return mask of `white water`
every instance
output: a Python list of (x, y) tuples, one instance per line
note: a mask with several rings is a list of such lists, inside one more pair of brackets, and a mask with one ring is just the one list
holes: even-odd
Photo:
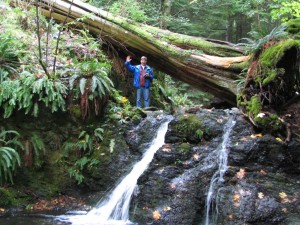
[(218, 165), (219, 165), (218, 169), (214, 174), (211, 180), (208, 193), (207, 195), (206, 204), (206, 210), (205, 225), (213, 225), (210, 221), (210, 217), (212, 213), (211, 210), (213, 202), (212, 203), (212, 198), (215, 194), (216, 185), (217, 185), (221, 184), (224, 180), (224, 175), (228, 168), (228, 156), (229, 152), (227, 147), (230, 142), (230, 138), (229, 136), (236, 122), (233, 117), (234, 116), (230, 116), (229, 119), (225, 125), (224, 128), (223, 140), (221, 144), (217, 149), (218, 153)]
[(59, 220), (70, 223), (74, 225), (128, 225), (133, 223), (129, 221), (129, 209), (131, 198), (137, 186), (137, 181), (143, 172), (147, 169), (149, 165), (152, 160), (155, 153), (164, 143), (164, 138), (167, 131), (169, 121), (162, 124), (158, 130), (156, 138), (152, 142), (149, 147), (145, 152), (141, 160), (135, 164), (133, 168), (129, 174), (120, 182), (106, 198), (98, 203), (95, 208), (91, 210), (88, 214), (84, 215), (76, 216), (62, 216)]

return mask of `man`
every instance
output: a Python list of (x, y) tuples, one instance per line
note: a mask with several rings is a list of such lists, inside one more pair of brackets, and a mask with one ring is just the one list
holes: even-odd
[(128, 71), (132, 72), (134, 77), (133, 82), (134, 88), (135, 86), (137, 90), (136, 95), (136, 107), (142, 107), (142, 103), (141, 99), (143, 98), (144, 102), (144, 106), (145, 108), (150, 106), (150, 88), (152, 80), (154, 77), (153, 71), (147, 64), (147, 57), (142, 55), (140, 63), (142, 64), (138, 65), (134, 65), (136, 66), (131, 65), (131, 60), (132, 60), (130, 56), (127, 56), (126, 60), (125, 65), (128, 70)]

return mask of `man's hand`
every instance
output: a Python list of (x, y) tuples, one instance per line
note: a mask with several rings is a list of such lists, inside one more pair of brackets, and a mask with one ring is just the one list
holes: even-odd
[(126, 61), (129, 62), (133, 59), (130, 58), (132, 57), (128, 55), (126, 58)]

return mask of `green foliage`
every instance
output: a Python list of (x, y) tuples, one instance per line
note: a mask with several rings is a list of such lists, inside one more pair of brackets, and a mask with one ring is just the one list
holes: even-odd
[[(99, 164), (99, 160), (92, 158), (94, 150), (103, 140), (104, 128), (97, 128), (93, 130), (87, 127), (89, 129), (81, 131), (76, 140), (66, 141), (63, 146), (64, 157), (70, 160), (70, 156), (74, 161), (74, 165), (68, 168), (68, 172), (71, 178), (73, 178), (76, 180), (77, 184), (81, 184), (85, 179), (84, 172), (91, 169)], [(78, 160), (78, 156), (80, 157)]]
[(298, 19), (289, 20), (286, 24), (288, 27), (287, 26), (287, 31), (291, 34), (298, 35), (298, 40), (300, 36), (300, 18), (296, 18)]
[(112, 93), (112, 99), (114, 100), (109, 101), (109, 103), (107, 109), (107, 115), (110, 120), (115, 121), (116, 121), (121, 124), (127, 123), (129, 121), (137, 122), (140, 121), (142, 114), (141, 110), (137, 108), (131, 106), (131, 105), (129, 101), (126, 97), (120, 95), (119, 91), (118, 91), (114, 89)]
[(298, 40), (294, 40), (290, 39), (277, 43), (277, 44), (272, 46), (265, 50), (260, 58), (260, 61), (263, 68), (267, 68), (265, 67), (271, 68), (275, 67), (278, 62), (283, 56), (287, 50), (291, 49), (292, 47), (296, 47), (300, 48), (300, 41)]
[(188, 143), (181, 143), (177, 148), (176, 150), (180, 153), (185, 154), (183, 155), (188, 155), (186, 154), (190, 153), (191, 149), (191, 145)]
[(99, 162), (99, 160), (95, 159), (91, 159), (86, 157), (82, 157), (82, 158), (76, 161), (74, 167), (69, 168), (68, 171), (69, 174), (71, 178), (73, 177), (77, 182), (78, 185), (82, 183), (83, 182), (85, 177), (84, 177), (83, 173), (85, 169), (87, 169), (98, 166)]
[(9, 181), (9, 182), (13, 183), (13, 175), (17, 168), (17, 166), (20, 166), (21, 162), (19, 154), (17, 150), (18, 149), (23, 147), (19, 140), (19, 134), (15, 131), (10, 130), (8, 131), (2, 130), (0, 134), (0, 184), (4, 183)]
[(247, 103), (247, 112), (254, 116), (254, 117), (258, 115), (261, 111), (262, 109), (262, 105), (260, 99), (258, 95), (253, 95), (255, 96), (252, 96), (250, 101), (248, 102)]
[(254, 122), (260, 127), (261, 127), (266, 131), (270, 133), (276, 134), (278, 132), (283, 128), (283, 121), (275, 114), (270, 114), (260, 113), (254, 118)]
[(104, 130), (103, 128), (95, 128), (93, 132), (87, 131), (84, 130), (80, 132), (76, 141), (68, 141), (63, 144), (63, 148), (65, 157), (68, 157), (70, 151), (75, 152), (73, 151), (81, 152), (90, 153), (93, 151), (93, 147), (103, 140), (103, 136)]
[(43, 162), (40, 155), (45, 154), (46, 149), (43, 141), (41, 137), (36, 133), (32, 133), (27, 142), (28, 143), (24, 145), (24, 149), (27, 156), (28, 157), (32, 160), (34, 161), (34, 166), (37, 168), (41, 167)]
[(113, 3), (110, 9), (110, 11), (114, 14), (122, 15), (122, 16), (133, 20), (139, 22), (145, 22), (150, 19), (146, 16), (145, 9), (145, 8), (136, 1), (132, 1), (122, 0)]
[(254, 38), (254, 39), (249, 38), (245, 38), (241, 39), (244, 40), (248, 42), (249, 43), (240, 43), (236, 45), (238, 46), (245, 46), (246, 50), (246, 54), (254, 53), (255, 54), (259, 53), (262, 49), (265, 44), (271, 41), (277, 41), (286, 37), (287, 37), (288, 33), (286, 31), (287, 25), (280, 25), (272, 30), (270, 33), (263, 37), (260, 36), (261, 34), (257, 32), (254, 31), (251, 33)]
[(272, 7), (270, 14), (273, 19), (276, 20), (280, 19), (283, 22), (285, 22), (291, 19), (296, 18), (300, 18), (300, 3), (299, 1), (291, 0), (272, 0), (277, 4)]
[(30, 111), (33, 116), (38, 116), (39, 108), (39, 103), (43, 103), (46, 107), (51, 109), (51, 112), (55, 112), (59, 110), (65, 111), (65, 101), (63, 96), (66, 95), (66, 88), (64, 84), (58, 80), (53, 80), (46, 77), (38, 78), (32, 74), (28, 72), (24, 71), (18, 78), (14, 79), (9, 79), (5, 81), (0, 84), (0, 105), (4, 110), (4, 118), (7, 118), (11, 116), (14, 110), (19, 110), (24, 109), (27, 115)]
[(16, 194), (10, 190), (9, 189), (0, 187), (0, 203), (1, 207), (5, 207), (15, 205), (16, 201), (15, 198), (16, 200)]
[(176, 123), (175, 128), (176, 133), (184, 139), (188, 138), (195, 137), (199, 140), (201, 140), (203, 133), (201, 133), (201, 122), (197, 116), (193, 114), (188, 114), (190, 115), (186, 115), (180, 118), (178, 122)]
[(3, 79), (4, 81), (4, 76), (6, 76), (8, 75), (4, 73), (6, 72), (15, 72), (17, 67), (20, 65), (18, 57), (13, 47), (14, 45), (14, 39), (11, 37), (1, 34), (0, 37), (0, 77), (1, 83)]
[(102, 128), (97, 128), (94, 130), (94, 134), (95, 138), (96, 138), (100, 141), (104, 140), (103, 139), (103, 137), (104, 129)]
[(95, 114), (98, 115), (99, 111), (99, 105), (101, 105), (101, 100), (110, 94), (113, 89), (113, 82), (109, 79), (110, 64), (103, 62), (99, 62), (95, 59), (90, 59), (92, 60), (80, 62), (75, 64), (73, 68), (65, 70), (63, 74), (70, 76), (69, 81), (69, 90), (72, 92), (75, 99), (80, 99), (81, 105), (80, 103), (81, 115), (83, 119), (88, 115), (89, 105), (94, 104)]
[(82, 175), (82, 173), (75, 168), (71, 167), (73, 168), (69, 168), (68, 171), (69, 174), (71, 178), (73, 177), (77, 182), (77, 184), (81, 184), (82, 183), (84, 179), (84, 175)]
[[(164, 107), (169, 107), (188, 106), (204, 104), (210, 101), (211, 97), (210, 95), (206, 93), (199, 90), (195, 89), (189, 85), (174, 79), (167, 75), (164, 75), (162, 81), (158, 81), (154, 80), (153, 83), (153, 90), (152, 92), (155, 98), (155, 102), (160, 102), (162, 98), (166, 101), (162, 103)], [(159, 76), (163, 76), (160, 73)]]

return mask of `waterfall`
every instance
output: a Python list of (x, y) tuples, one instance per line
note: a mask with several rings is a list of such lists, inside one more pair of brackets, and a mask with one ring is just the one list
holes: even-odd
[(155, 153), (164, 143), (164, 138), (167, 131), (168, 125), (172, 117), (168, 116), (168, 121), (163, 123), (159, 128), (156, 136), (153, 140), (149, 148), (145, 152), (141, 160), (134, 165), (130, 173), (121, 180), (116, 186), (107, 196), (104, 200), (100, 200), (94, 209), (92, 209), (89, 213), (85, 215), (69, 217), (68, 219), (59, 219), (67, 221), (74, 225), (128, 225), (133, 223), (129, 221), (129, 210), (131, 198), (134, 192), (137, 187), (137, 180), (148, 167), (153, 158)]
[(227, 164), (229, 151), (228, 150), (228, 145), (230, 142), (230, 138), (229, 136), (236, 122), (233, 116), (229, 115), (230, 116), (228, 120), (223, 129), (224, 133), (222, 138), (222, 142), (218, 147), (217, 149), (218, 153), (218, 169), (214, 174), (212, 177), (209, 188), (206, 200), (206, 210), (205, 225), (212, 225), (214, 224), (210, 224), (210, 215), (212, 215), (212, 203), (213, 205), (212, 198), (215, 193), (216, 186), (224, 182), (224, 175), (227, 170), (228, 166)]

